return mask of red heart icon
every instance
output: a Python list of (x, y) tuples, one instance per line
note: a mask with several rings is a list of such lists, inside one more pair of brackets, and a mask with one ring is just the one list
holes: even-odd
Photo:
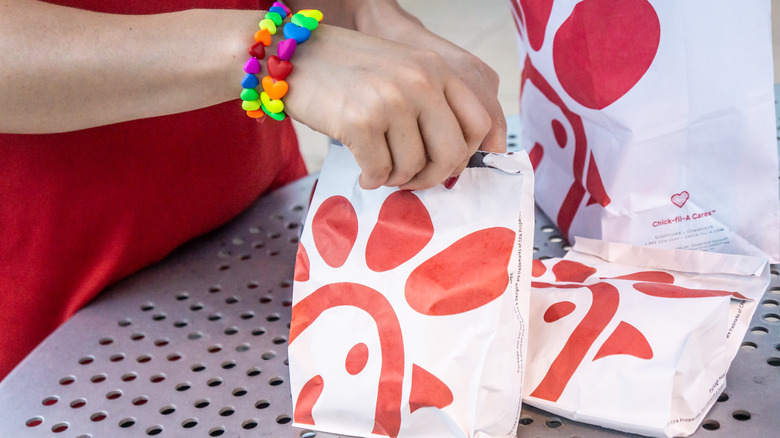
[(268, 58), (267, 65), (268, 71), (271, 77), (275, 80), (279, 81), (283, 80), (291, 73), (293, 69), (293, 64), (290, 62), (281, 60), (278, 56), (274, 55)]
[(681, 208), (685, 205), (690, 196), (688, 192), (687, 191), (683, 191), (683, 192), (676, 194), (674, 194), (671, 198), (672, 203)]

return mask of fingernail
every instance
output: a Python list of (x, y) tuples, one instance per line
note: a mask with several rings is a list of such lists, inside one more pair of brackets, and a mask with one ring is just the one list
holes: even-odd
[(457, 176), (449, 177), (442, 183), (445, 188), (449, 190), (450, 189), (452, 189), (458, 180), (459, 179), (459, 175)]

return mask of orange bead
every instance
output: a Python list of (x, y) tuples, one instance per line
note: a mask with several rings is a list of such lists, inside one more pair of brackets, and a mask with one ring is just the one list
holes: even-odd
[(262, 80), (263, 89), (268, 95), (270, 99), (274, 100), (278, 100), (282, 98), (287, 92), (289, 87), (287, 82), (282, 80), (278, 81), (274, 81), (270, 76), (265, 76)]
[(265, 116), (264, 110), (263, 112), (261, 108), (259, 110), (248, 111), (246, 112), (248, 116), (252, 118), (259, 119)]
[(266, 46), (270, 46), (271, 42), (271, 34), (268, 29), (261, 29), (255, 33), (254, 38), (256, 42), (259, 42)]

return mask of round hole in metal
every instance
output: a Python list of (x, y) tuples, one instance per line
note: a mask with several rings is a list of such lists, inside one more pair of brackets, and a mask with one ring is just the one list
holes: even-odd
[(163, 382), (166, 378), (167, 377), (163, 374), (156, 374), (149, 378), (149, 380), (153, 383), (158, 383)]
[(123, 419), (119, 421), (118, 425), (122, 428), (127, 428), (132, 427), (136, 423), (135, 419), (129, 417)]
[(262, 335), (266, 333), (266, 331), (263, 327), (252, 330), (251, 334), (254, 336), (258, 336)]
[(732, 417), (737, 420), (740, 421), (745, 421), (750, 420), (751, 416), (752, 415), (748, 412), (744, 410), (738, 410), (733, 412), (732, 413)]
[(261, 297), (259, 300), (260, 303), (263, 304), (267, 304), (272, 302), (272, 299), (273, 298), (265, 296), (267, 297)]
[(283, 384), (284, 382), (283, 378), (279, 377), (274, 377), (268, 381), (268, 384), (272, 386), (278, 386)]
[(742, 350), (751, 351), (757, 349), (757, 343), (747, 341), (742, 343), (741, 348)]
[(771, 357), (766, 360), (766, 361), (768, 365), (775, 367), (780, 367), (780, 357)]
[(102, 338), (98, 341), (99, 345), (104, 346), (110, 345), (113, 343), (113, 339), (109, 337), (105, 337), (103, 338)]
[(225, 433), (225, 429), (221, 427), (214, 427), (216, 428), (212, 428), (209, 432), (209, 436), (212, 437), (217, 437), (221, 436)]
[(214, 314), (209, 315), (207, 319), (212, 322), (221, 320), (222, 319), (222, 315), (218, 313), (214, 313)]
[(145, 338), (145, 334), (141, 333), (133, 333), (130, 337), (131, 340), (135, 341), (139, 341), (144, 339)]
[(255, 316), (254, 312), (248, 311), (249, 312), (245, 312), (240, 315), (240, 318), (244, 320), (248, 320), (254, 318)]
[(175, 298), (178, 301), (184, 301), (188, 299), (189, 299), (189, 294), (186, 292), (180, 292), (182, 293), (178, 293)]
[(564, 423), (559, 419), (558, 419), (552, 418), (554, 419), (550, 419), (545, 422), (545, 426), (551, 429), (556, 429), (562, 427)]
[(239, 300), (237, 297), (233, 296), (226, 298), (225, 301), (226, 304), (231, 305), (235, 304), (239, 302)]
[(94, 422), (99, 422), (105, 420), (107, 417), (107, 413), (103, 412), (104, 411), (100, 411), (95, 413), (94, 413), (90, 416), (90, 420)]
[(270, 407), (270, 402), (266, 400), (260, 400), (255, 403), (255, 407), (258, 409), (265, 409), (269, 407)]
[(183, 356), (179, 353), (173, 353), (167, 356), (167, 360), (171, 362), (175, 362), (181, 359), (182, 357)]
[(63, 432), (67, 430), (69, 426), (67, 423), (58, 423), (54, 425), (53, 425), (51, 429), (53, 433), (59, 433)]
[(232, 415), (235, 413), (235, 409), (232, 407), (225, 407), (219, 410), (219, 415), (225, 417), (227, 417)]
[(201, 364), (194, 364), (191, 368), (192, 371), (195, 372), (200, 372), (205, 370), (206, 369), (205, 365)]
[(197, 340), (202, 338), (202, 336), (203, 336), (201, 332), (193, 332), (188, 335), (188, 339), (191, 340)]
[(187, 382), (182, 382), (184, 383), (180, 383), (175, 386), (176, 391), (183, 392), (189, 390), (191, 387), (191, 383)]
[(246, 373), (248, 375), (246, 376), (253, 377), (257, 376), (261, 374), (261, 370), (260, 369), (255, 367), (255, 368), (248, 369)]
[(283, 344), (287, 342), (287, 340), (285, 337), (281, 336), (276, 336), (272, 341), (274, 344), (279, 345)]
[(169, 415), (173, 414), (176, 410), (175, 406), (171, 405), (170, 405), (163, 407), (159, 410), (160, 414), (165, 415)]
[(524, 417), (519, 420), (519, 424), (524, 426), (531, 425), (534, 421), (532, 418), (528, 417)]
[(209, 288), (208, 292), (214, 294), (212, 293), (217, 293), (221, 291), (221, 286), (213, 286)]
[(729, 395), (726, 393), (724, 392), (720, 394), (717, 400), (717, 402), (725, 402), (729, 400)]
[(59, 380), (59, 384), (63, 386), (67, 386), (73, 384), (75, 381), (76, 380), (74, 376), (68, 376), (64, 377)]
[(316, 437), (316, 432), (310, 431), (302, 431), (300, 435), (301, 438), (312, 438)]
[(246, 288), (249, 289), (255, 289), (259, 287), (259, 283), (255, 281), (250, 281), (252, 282), (247, 283)]
[(151, 318), (155, 321), (162, 321), (166, 319), (167, 318), (167, 314), (165, 313), (157, 313)]
[(155, 308), (153, 303), (146, 303), (142, 305), (140, 307), (143, 312), (148, 312), (154, 309)]
[(125, 355), (123, 353), (120, 353), (112, 355), (109, 358), (110, 361), (115, 363), (118, 362), (119, 362), (125, 359)]
[(774, 308), (780, 306), (780, 304), (778, 301), (771, 299), (770, 299), (763, 301), (762, 304), (765, 307), (770, 308)]
[(755, 335), (762, 336), (768, 334), (769, 330), (767, 328), (760, 326), (755, 326), (750, 329), (750, 333)]
[(190, 310), (194, 312), (196, 312), (202, 310), (203, 310), (204, 306), (202, 303), (196, 303), (191, 305), (190, 306)]
[(251, 347), (250, 346), (250, 345), (245, 343), (237, 346), (236, 349), (237, 352), (244, 352), (249, 351)]
[(142, 356), (138, 356), (136, 360), (139, 363), (147, 363), (151, 361), (152, 359), (153, 358), (149, 355), (140, 355)]
[(88, 365), (94, 362), (94, 357), (90, 356), (86, 356), (79, 359), (78, 362), (81, 365)]
[(215, 387), (220, 386), (223, 382), (221, 378), (212, 378), (207, 381), (207, 385), (210, 387)]
[(72, 401), (69, 406), (74, 409), (77, 409), (82, 407), (86, 405), (86, 400), (80, 398)]
[(775, 323), (780, 322), (780, 315), (772, 313), (762, 315), (762, 319), (767, 322), (771, 323)]
[(224, 332), (224, 334), (230, 336), (238, 333), (238, 328), (234, 326), (235, 327), (230, 327), (225, 329)]
[(165, 338), (162, 338), (160, 339), (155, 340), (154, 345), (157, 347), (164, 347), (170, 344), (170, 340)]
[(272, 351), (267, 351), (261, 355), (261, 358), (264, 360), (271, 360), (275, 358), (276, 357), (276, 353)]
[(59, 402), (59, 398), (55, 396), (49, 396), (51, 397), (47, 397), (42, 400), (42, 405), (45, 406), (52, 406)]
[(43, 418), (41, 417), (35, 417), (28, 419), (25, 423), (27, 427), (36, 427), (43, 423)]
[(208, 352), (213, 354), (222, 351), (222, 346), (217, 344), (210, 346), (207, 350)]
[(279, 314), (274, 313), (267, 316), (266, 320), (269, 322), (275, 322), (280, 320), (281, 318)]
[(119, 390), (113, 390), (115, 391), (111, 391), (106, 394), (106, 399), (111, 400), (115, 400), (121, 397), (122, 396), (122, 392)]
[(148, 397), (144, 396), (141, 396), (137, 397), (132, 400), (132, 404), (135, 406), (142, 406), (146, 404), (149, 400)]
[(180, 424), (184, 428), (190, 429), (188, 428), (193, 428), (198, 425), (198, 420), (194, 418), (189, 418), (185, 420)]
[(174, 327), (179, 328), (183, 328), (188, 326), (189, 324), (190, 323), (186, 320), (178, 320), (173, 323)]
[(196, 401), (194, 405), (196, 408), (201, 409), (208, 407), (210, 405), (210, 401), (206, 399), (200, 399)]
[(245, 388), (240, 387), (233, 390), (232, 395), (236, 397), (241, 397), (247, 394), (248, 390)]
[(154, 436), (158, 435), (163, 432), (163, 428), (159, 425), (149, 427), (146, 431), (147, 436)]
[(121, 376), (121, 380), (124, 382), (130, 382), (136, 380), (137, 376), (137, 374), (133, 372), (129, 372), (131, 373), (127, 373)]
[(287, 424), (291, 422), (293, 420), (287, 415), (283, 415), (285, 414), (281, 415), (276, 418), (276, 422), (279, 424)]
[(133, 322), (129, 319), (118, 320), (117, 325), (120, 327), (127, 327), (131, 325), (132, 323)]
[(226, 361), (221, 364), (221, 367), (224, 369), (231, 369), (235, 367), (237, 365), (235, 361), (231, 360), (230, 361)]
[(257, 420), (251, 419), (244, 421), (241, 426), (244, 430), (249, 430), (253, 429), (258, 426), (258, 424)]
[(720, 423), (714, 420), (706, 420), (702, 423), (701, 427), (706, 430), (711, 431), (718, 430), (720, 427)]

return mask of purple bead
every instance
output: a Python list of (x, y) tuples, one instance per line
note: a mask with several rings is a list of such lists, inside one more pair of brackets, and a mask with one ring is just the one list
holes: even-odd
[(244, 66), (244, 71), (247, 73), (256, 74), (260, 73), (261, 69), (260, 63), (259, 60), (253, 57), (250, 57), (247, 61)]
[(292, 58), (294, 54), (297, 47), (297, 43), (295, 39), (285, 39), (279, 43), (277, 51), (278, 56), (281, 60), (288, 61)]
[(247, 73), (241, 82), (242, 87), (248, 89), (252, 89), (256, 88), (259, 84), (259, 80), (255, 74)]

